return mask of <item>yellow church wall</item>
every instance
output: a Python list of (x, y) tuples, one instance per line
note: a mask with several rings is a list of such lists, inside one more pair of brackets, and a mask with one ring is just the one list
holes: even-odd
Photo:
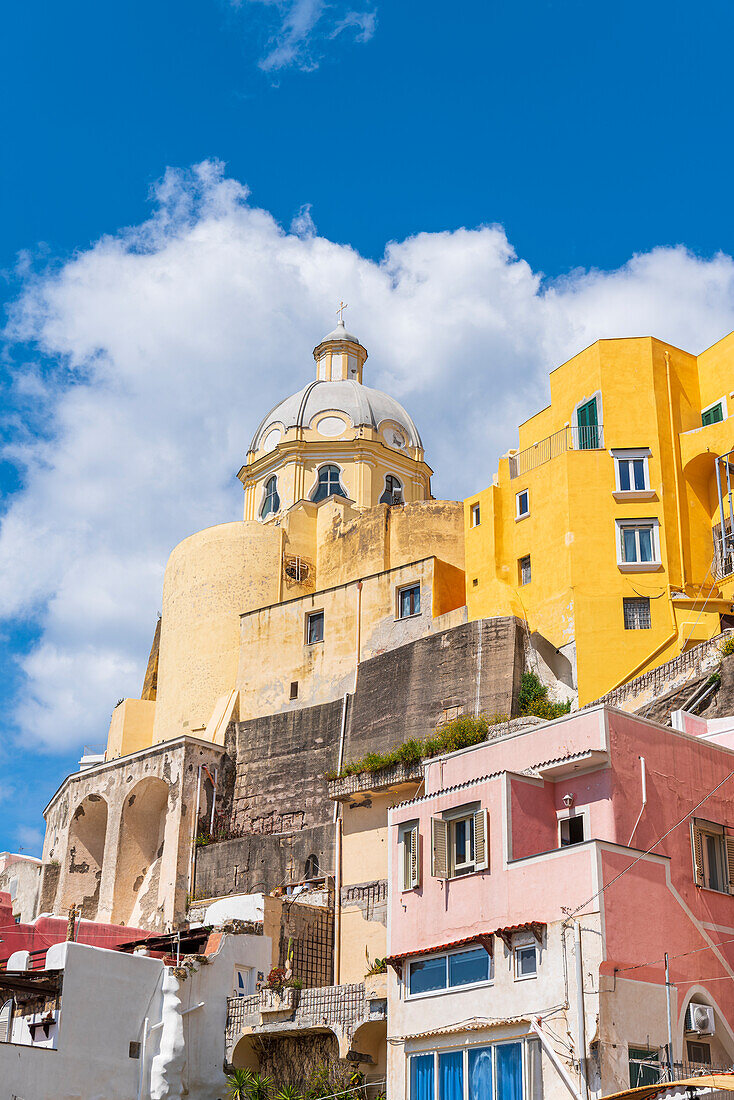
[(281, 532), (279, 528), (257, 523), (233, 522), (209, 528), (186, 539), (171, 554), (166, 570), (164, 583), (154, 742), (166, 740), (183, 732), (203, 731), (218, 700), (235, 687), (240, 639), (240, 614), (250, 608), (264, 605), (278, 598), (281, 552)]
[(152, 742), (154, 720), (156, 705), (155, 701), (129, 698), (123, 700), (112, 712), (107, 742), (106, 760), (112, 760), (150, 746)]
[[(698, 360), (701, 408), (706, 408), (724, 396), (727, 400), (727, 407), (734, 399), (734, 333), (730, 333), (700, 354)], [(734, 413), (734, 408), (728, 407), (729, 417)], [(730, 442), (729, 449), (734, 445)]]

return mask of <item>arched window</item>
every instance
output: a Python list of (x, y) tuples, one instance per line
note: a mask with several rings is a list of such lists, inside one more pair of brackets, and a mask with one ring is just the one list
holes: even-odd
[(399, 479), (393, 475), (387, 475), (385, 479), (385, 488), (383, 493), (379, 499), (379, 503), (384, 503), (390, 505), (403, 503), (403, 496), (402, 485)]
[(313, 854), (307, 858), (305, 865), (305, 879), (308, 880), (319, 878), (319, 863), (317, 855)]
[(277, 480), (276, 476), (272, 476), (266, 483), (265, 490), (265, 497), (262, 506), (260, 516), (263, 518), (272, 513), (277, 513), (280, 508), (280, 499), (277, 490)]
[(313, 502), (318, 502), (325, 499), (330, 496), (334, 495), (346, 497), (347, 495), (340, 481), (340, 471), (338, 466), (329, 464), (321, 467), (318, 473), (318, 484), (311, 498)]

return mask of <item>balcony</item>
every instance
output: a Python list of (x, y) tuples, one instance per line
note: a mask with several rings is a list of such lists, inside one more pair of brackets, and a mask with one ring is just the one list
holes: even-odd
[(272, 1002), (272, 990), (263, 990), (247, 997), (228, 997), (225, 1042), (227, 1062), (232, 1062), (235, 1049), (242, 1039), (249, 1037), (285, 1038), (299, 1035), (332, 1033), (338, 1042), (339, 1056), (344, 1058), (353, 1053), (354, 1042), (369, 1036), (372, 1047), (374, 1031), (386, 1031), (387, 1003), (386, 979), (383, 975), (361, 983), (283, 991), (295, 996), (276, 1005)]
[(580, 451), (604, 449), (603, 425), (590, 425), (586, 426), (567, 426), (527, 448), (509, 457), (510, 478), (514, 479), (525, 474), (565, 452), (571, 450)]

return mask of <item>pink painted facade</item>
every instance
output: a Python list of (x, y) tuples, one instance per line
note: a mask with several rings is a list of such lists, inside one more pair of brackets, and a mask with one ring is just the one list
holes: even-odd
[[(442, 1012), (448, 1023), (470, 1019), (481, 1002), (481, 1019), (502, 1019), (504, 1007), (529, 1018), (547, 1006), (561, 1004), (577, 1048), (567, 1067), (583, 1095), (584, 1077), (590, 1092), (627, 1088), (630, 1048), (660, 1049), (668, 1041), (663, 956), (668, 951), (673, 992), (673, 1052), (677, 1062), (707, 1046), (713, 1063), (734, 1064), (734, 864), (726, 865), (726, 834), (734, 835), (734, 754), (730, 720), (720, 720), (714, 730), (695, 720), (679, 731), (610, 708), (596, 707), (426, 764), (425, 796), (395, 807), (390, 814), (391, 864), (388, 949), (396, 974), (391, 987), (391, 1034), (409, 1049), (423, 1050), (417, 1038), (442, 1016), (430, 1007), (437, 997), (410, 997), (408, 961), (418, 951), (428, 956), (459, 941), (531, 922), (544, 927), (536, 983), (513, 983), (507, 957), (512, 936), (494, 937), (494, 977), (485, 987), (443, 995)], [(432, 818), (454, 819), (462, 807), (486, 809), (488, 868), (444, 879), (432, 873)], [(715, 889), (695, 883), (691, 821), (713, 830), (713, 850), (722, 856)], [(574, 997), (573, 939), (577, 922), (583, 944), (586, 1032), (583, 1072), (579, 1067), (579, 1019)], [(406, 829), (417, 825), (420, 871), (418, 887), (400, 890), (401, 846)], [(685, 1010), (690, 999), (715, 1007), (715, 1033), (699, 1041), (684, 1031)], [(583, 840), (560, 847), (561, 821), (582, 816)], [(394, 1064), (393, 1085), (396, 1096), (408, 1093), (407, 1079)], [(495, 991), (509, 973), (502, 999)]]

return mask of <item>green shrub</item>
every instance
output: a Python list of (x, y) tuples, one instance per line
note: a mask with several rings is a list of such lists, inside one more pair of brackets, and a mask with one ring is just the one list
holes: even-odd
[(535, 716), (545, 719), (552, 719), (570, 712), (571, 702), (557, 703), (548, 699), (548, 688), (542, 684), (538, 676), (533, 672), (526, 672), (522, 674), (518, 698), (518, 708), (522, 716)]
[(726, 657), (734, 655), (734, 634), (724, 640), (720, 647), (720, 650), (722, 657)]

